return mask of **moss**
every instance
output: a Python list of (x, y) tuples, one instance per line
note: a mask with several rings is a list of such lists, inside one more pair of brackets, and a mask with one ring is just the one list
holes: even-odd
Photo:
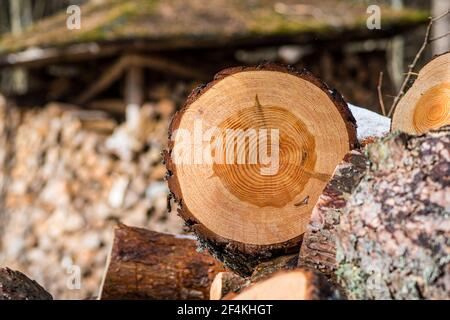
[(366, 299), (365, 292), (365, 284), (368, 277), (361, 269), (356, 266), (348, 263), (344, 263), (339, 265), (338, 269), (336, 271), (336, 276), (339, 282), (343, 284), (346, 289), (348, 294), (350, 298), (355, 299)]
[[(335, 15), (348, 14), (352, 19), (345, 19), (337, 24), (329, 19), (286, 15), (278, 13), (273, 9), (275, 0), (269, 0), (251, 3), (237, 1), (221, 2), (211, 6), (198, 7), (186, 5), (183, 0), (174, 0), (162, 3), (162, 0), (138, 0), (126, 2), (115, 0), (101, 2), (88, 2), (81, 7), (82, 17), (82, 29), (68, 32), (66, 28), (67, 15), (65, 11), (41, 21), (19, 37), (7, 35), (0, 39), (0, 51), (15, 52), (31, 46), (46, 47), (55, 47), (88, 41), (113, 41), (134, 38), (146, 38), (150, 40), (164, 39), (168, 41), (182, 43), (186, 41), (228, 39), (255, 36), (267, 37), (274, 36), (291, 36), (312, 35), (319, 39), (330, 38), (346, 32), (359, 33), (369, 35), (366, 25), (367, 14), (364, 6), (359, 7), (354, 4), (350, 4)], [(414, 25), (427, 20), (427, 13), (420, 11), (404, 10), (396, 12), (382, 8), (382, 29), (388, 29), (400, 26)], [(164, 10), (169, 10), (172, 14), (167, 17)], [(318, 7), (325, 4), (316, 3)]]
[(324, 35), (334, 30), (328, 23), (311, 19), (301, 19), (290, 18), (271, 10), (261, 10), (253, 13), (253, 18), (248, 22), (249, 31), (254, 34), (285, 35), (303, 33), (312, 33)]

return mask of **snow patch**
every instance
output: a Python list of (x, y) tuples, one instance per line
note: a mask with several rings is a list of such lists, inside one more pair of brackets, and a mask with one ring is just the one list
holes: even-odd
[(368, 137), (382, 137), (390, 131), (391, 120), (389, 118), (363, 108), (352, 105), (348, 103), (349, 108), (353, 115), (356, 120), (357, 126), (357, 137), (359, 141), (360, 141)]

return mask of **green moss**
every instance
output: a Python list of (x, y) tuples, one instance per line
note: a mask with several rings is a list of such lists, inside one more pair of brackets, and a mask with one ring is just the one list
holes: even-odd
[(336, 270), (336, 274), (338, 281), (345, 285), (344, 286), (351, 299), (366, 299), (365, 292), (365, 287), (366, 281), (368, 277), (361, 269), (349, 263), (345, 263), (339, 265), (338, 269)]
[[(184, 15), (183, 17), (192, 20), (192, 25), (186, 22), (178, 24), (171, 18), (166, 21), (163, 13), (158, 11), (163, 10), (162, 0), (138, 0), (126, 2), (118, 0), (109, 0), (102, 2), (88, 2), (82, 6), (82, 29), (68, 32), (65, 23), (67, 16), (65, 11), (41, 21), (18, 38), (8, 35), (0, 39), (0, 51), (12, 52), (22, 50), (30, 46), (47, 47), (54, 47), (89, 41), (111, 41), (134, 38), (147, 38), (152, 40), (163, 39), (176, 42), (191, 41), (208, 39), (233, 38), (257, 36), (265, 37), (276, 36), (293, 36), (312, 35), (319, 39), (330, 39), (341, 33), (350, 32), (367, 34), (366, 22), (367, 16), (364, 5), (360, 8), (349, 4), (348, 11), (341, 13), (352, 15), (351, 23), (347, 19), (336, 24), (329, 19), (280, 14), (273, 9), (275, 1), (258, 1), (253, 4), (237, 1), (232, 1), (220, 4), (200, 8), (186, 6), (181, 0), (173, 0), (164, 3), (164, 9), (172, 6), (175, 11)], [(387, 29), (402, 25), (414, 25), (427, 20), (427, 12), (408, 10), (396, 11), (382, 8), (382, 28)], [(217, 20), (217, 13), (223, 9), (223, 17)], [(210, 28), (212, 18), (217, 22), (215, 28)]]

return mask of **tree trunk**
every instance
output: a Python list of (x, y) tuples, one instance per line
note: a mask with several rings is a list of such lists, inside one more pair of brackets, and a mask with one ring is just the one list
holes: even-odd
[(382, 140), (369, 146), (367, 150), (370, 166), (365, 176), (351, 196), (341, 220), (337, 236), (337, 244), (338, 276), (351, 298), (364, 299), (450, 299), (450, 268), (449, 255), (450, 221), (449, 217), (450, 195), (450, 127), (421, 136), (410, 136), (406, 134), (393, 134)]
[(249, 276), (256, 265), (267, 260), (297, 251), (308, 222), (311, 210), (334, 169), (343, 156), (357, 144), (356, 138), (355, 121), (342, 97), (308, 72), (295, 70), (271, 64), (255, 67), (241, 67), (224, 70), (216, 76), (214, 81), (193, 91), (182, 109), (173, 119), (169, 132), (169, 150), (164, 153), (168, 176), (169, 187), (179, 206), (178, 212), (200, 239), (201, 244), (228, 267), (242, 276)]
[(397, 106), (393, 115), (392, 126), (393, 131), (399, 130), (411, 134), (422, 134), (450, 124), (450, 112), (449, 108), (450, 94), (450, 53), (446, 53), (435, 58), (424, 67), (420, 71), (418, 76), (412, 87), (408, 90)]
[(280, 271), (273, 274), (268, 278), (252, 285), (245, 289), (240, 293), (234, 296), (229, 296), (234, 300), (321, 300), (340, 299), (339, 291), (320, 273), (305, 269), (295, 269), (297, 270)]
[[(433, 38), (437, 38), (446, 34), (450, 31), (450, 16), (448, 15), (444, 18), (434, 22), (433, 25), (432, 34)], [(450, 42), (448, 36), (443, 38), (432, 42), (433, 55), (437, 55), (441, 54), (450, 50)], [(443, 14), (450, 9), (450, 5), (448, 0), (432, 0), (432, 16), (437, 17)]]
[(312, 212), (311, 219), (304, 237), (299, 256), (298, 265), (315, 269), (320, 271), (327, 275), (330, 279), (335, 280), (334, 273), (336, 269), (336, 248), (335, 244), (337, 229), (349, 196), (354, 191), (364, 175), (366, 168), (366, 164), (367, 158), (358, 151), (354, 150), (346, 155), (341, 163), (336, 167), (335, 171), (316, 204)]
[(224, 270), (221, 264), (205, 253), (198, 253), (195, 241), (185, 236), (177, 236), (159, 233), (139, 228), (130, 227), (120, 224), (115, 231), (114, 240), (100, 294), (100, 299), (107, 300), (114, 299), (209, 299), (210, 286), (216, 274)]
[(49, 293), (35, 281), (30, 279), (22, 273), (18, 271), (14, 271), (8, 268), (0, 268), (0, 300), (51, 300), (53, 299), (50, 293)]

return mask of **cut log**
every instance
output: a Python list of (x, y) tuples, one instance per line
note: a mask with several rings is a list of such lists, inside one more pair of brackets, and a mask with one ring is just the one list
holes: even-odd
[(213, 82), (194, 90), (181, 110), (174, 116), (169, 131), (169, 146), (164, 156), (168, 174), (167, 180), (173, 196), (179, 205), (179, 214), (197, 235), (203, 246), (235, 272), (243, 276), (249, 276), (257, 264), (280, 255), (289, 254), (297, 251), (308, 222), (312, 208), (335, 167), (346, 153), (357, 145), (355, 121), (342, 97), (308, 72), (270, 64), (255, 67), (238, 67), (225, 70), (218, 74)]
[(0, 268), (0, 300), (53, 300), (52, 296), (41, 286), (35, 281), (30, 279), (25, 275), (18, 271), (14, 271), (10, 269), (5, 267), (6, 268)]
[(422, 136), (411, 136), (404, 133), (397, 133), (369, 146), (367, 151), (370, 164), (368, 171), (349, 199), (338, 229), (337, 242), (338, 277), (347, 291), (350, 298), (361, 299), (450, 299), (450, 262), (448, 258), (450, 250), (450, 217), (449, 213), (450, 201), (450, 131), (448, 127)]
[(420, 72), (415, 82), (398, 104), (393, 115), (392, 126), (392, 131), (399, 130), (411, 134), (422, 134), (434, 129), (438, 129), (443, 126), (450, 125), (450, 52), (437, 57), (427, 64)]
[(336, 248), (335, 244), (337, 229), (348, 198), (355, 189), (363, 177), (367, 166), (367, 158), (360, 151), (353, 150), (345, 156), (343, 161), (336, 167), (335, 171), (316, 204), (312, 212), (311, 219), (303, 240), (297, 265), (318, 270), (328, 276), (330, 280), (335, 280), (334, 272), (336, 271)]
[(321, 300), (340, 299), (339, 291), (320, 273), (305, 269), (298, 269), (294, 270), (277, 272), (267, 279), (256, 283), (250, 286), (232, 298), (234, 300)]
[(216, 274), (224, 270), (221, 264), (205, 253), (197, 252), (197, 246), (195, 240), (185, 236), (177, 236), (159, 233), (139, 228), (130, 227), (120, 224), (115, 230), (113, 246), (109, 257), (106, 271), (100, 292), (100, 299), (105, 300), (128, 299), (209, 299), (210, 286)]
[(216, 275), (211, 285), (210, 294), (210, 300), (220, 300), (229, 294), (234, 294), (239, 292), (243, 288), (247, 286), (250, 281), (231, 272), (221, 272)]

